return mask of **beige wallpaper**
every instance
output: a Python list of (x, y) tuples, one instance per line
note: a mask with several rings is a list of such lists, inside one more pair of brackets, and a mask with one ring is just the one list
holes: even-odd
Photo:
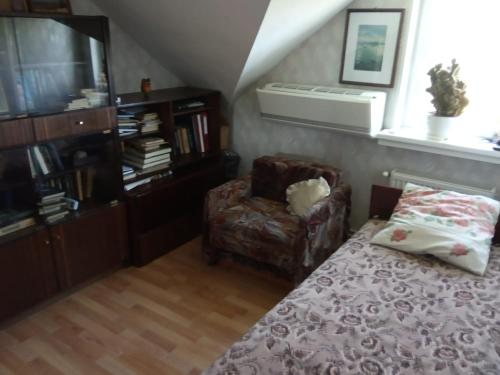
[[(172, 73), (167, 70), (154, 59), (111, 19), (110, 21), (111, 49), (112, 69), (117, 93), (135, 92), (140, 90), (140, 82), (142, 78), (147, 77), (151, 78), (154, 89), (182, 86), (182, 81)], [(105, 14), (90, 0), (71, 0), (71, 4), (73, 9), (73, 13), (81, 15), (104, 15), (109, 17), (109, 15)]]
[[(496, 185), (500, 192), (500, 169), (498, 165), (380, 146), (372, 139), (346, 135), (329, 131), (304, 129), (261, 120), (255, 91), (256, 87), (271, 81), (295, 82), (338, 86), (338, 81), (345, 15), (345, 11), (337, 16), (318, 32), (286, 58), (273, 70), (245, 92), (236, 102), (233, 109), (233, 147), (242, 157), (241, 174), (249, 171), (253, 159), (261, 155), (281, 152), (317, 158), (343, 169), (345, 173), (345, 180), (353, 185), (353, 204), (352, 223), (356, 229), (367, 219), (370, 187), (373, 182), (386, 182), (381, 176), (382, 171), (397, 168), (416, 172), (433, 177), (489, 188)], [(411, 0), (371, 1), (365, 0), (361, 1), (357, 0), (350, 7), (408, 7)], [(394, 92), (389, 91), (390, 98), (394, 103)], [(389, 113), (394, 109), (390, 108)]]

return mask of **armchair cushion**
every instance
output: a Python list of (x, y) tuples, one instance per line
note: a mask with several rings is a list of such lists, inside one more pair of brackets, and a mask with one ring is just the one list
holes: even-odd
[(286, 191), (287, 197), (287, 201), (289, 205), (287, 208), (290, 213), (303, 217), (304, 217), (314, 204), (330, 194), (330, 187), (327, 182), (322, 176), (318, 179), (311, 179), (304, 181), (298, 182), (289, 186)]
[(274, 265), (293, 273), (296, 245), (304, 240), (305, 234), (305, 227), (298, 216), (291, 215), (286, 211), (286, 204), (258, 197), (244, 199), (238, 204), (220, 211), (210, 220), (210, 245), (239, 254), (257, 261)]
[(254, 160), (252, 174), (252, 196), (258, 196), (280, 202), (286, 202), (286, 189), (291, 185), (297, 182), (322, 177), (327, 181), (330, 187), (337, 187), (340, 181), (341, 173), (339, 169), (329, 166), (307, 161), (291, 160), (283, 157), (271, 156), (264, 156)]

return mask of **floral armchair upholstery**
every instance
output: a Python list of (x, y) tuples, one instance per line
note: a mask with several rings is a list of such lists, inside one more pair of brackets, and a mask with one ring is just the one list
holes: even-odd
[[(265, 156), (254, 160), (252, 174), (229, 182), (208, 192), (205, 201), (203, 251), (205, 257), (209, 263), (215, 263), (222, 254), (235, 254), (278, 268), (294, 279), (296, 283), (301, 281), (339, 247), (347, 238), (349, 227), (350, 201), (351, 190), (349, 186), (340, 184), (341, 170), (332, 167), (305, 161), (291, 160), (281, 157)], [(305, 218), (290, 214), (286, 208), (286, 189), (292, 183), (323, 176), (332, 188), (331, 194), (315, 204)]]

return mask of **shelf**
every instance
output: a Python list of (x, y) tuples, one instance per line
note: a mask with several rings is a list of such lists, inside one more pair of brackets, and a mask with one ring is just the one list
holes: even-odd
[(121, 101), (117, 108), (125, 108), (144, 105), (158, 104), (163, 103), (184, 100), (192, 99), (204, 96), (216, 94), (219, 91), (205, 89), (186, 87), (177, 87), (173, 88), (158, 90), (154, 90), (147, 95), (140, 93), (133, 93), (116, 95), (121, 99)]
[(192, 114), (209, 111), (211, 108), (207, 106), (203, 106), (201, 107), (193, 108), (188, 110), (184, 110), (175, 112), (173, 114), (174, 117), (179, 116)]

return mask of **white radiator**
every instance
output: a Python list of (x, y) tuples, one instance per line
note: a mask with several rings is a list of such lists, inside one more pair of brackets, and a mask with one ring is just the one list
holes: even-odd
[(466, 194), (487, 196), (485, 197), (495, 198), (496, 192), (495, 188), (488, 190), (476, 187), (452, 183), (420, 176), (397, 170), (393, 170), (390, 172), (384, 172), (383, 175), (389, 178), (390, 186), (397, 188), (403, 189), (406, 183), (408, 182), (439, 189), (448, 190)]

